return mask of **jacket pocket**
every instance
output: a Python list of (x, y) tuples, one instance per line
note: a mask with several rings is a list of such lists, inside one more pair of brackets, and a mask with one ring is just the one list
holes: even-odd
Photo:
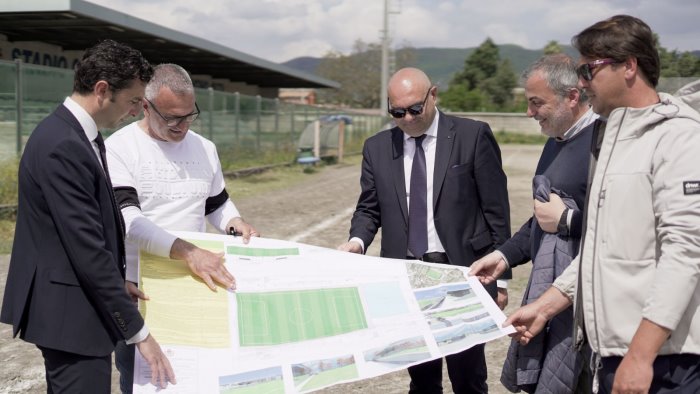
[(607, 175), (604, 188), (599, 197), (599, 221), (597, 237), (602, 248), (599, 252), (602, 257), (627, 260), (636, 260), (653, 259), (656, 254), (656, 229), (651, 186), (649, 175), (645, 173), (616, 173)]
[(446, 173), (446, 177), (456, 177), (471, 173), (472, 169), (473, 168), (472, 163), (468, 162), (468, 163), (457, 164), (452, 166), (448, 169)]
[(624, 348), (628, 346), (637, 329), (642, 318), (643, 312), (648, 294), (646, 290), (653, 286), (656, 260), (652, 259), (636, 260), (627, 260), (599, 257), (595, 266), (594, 281), (596, 285), (592, 292), (594, 299), (595, 309), (593, 315), (596, 322), (595, 326), (602, 348), (615, 349)]
[(473, 251), (476, 252), (488, 247), (492, 246), (493, 242), (490, 231), (483, 231), (470, 239), (469, 241), (471, 244)]
[(54, 269), (49, 272), (49, 279), (51, 283), (55, 283), (73, 286), (81, 286), (75, 274), (72, 270)]

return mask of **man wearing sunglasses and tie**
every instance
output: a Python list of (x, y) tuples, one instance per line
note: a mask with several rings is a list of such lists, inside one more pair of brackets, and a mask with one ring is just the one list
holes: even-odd
[[(252, 236), (259, 236), (255, 229), (244, 221), (228, 195), (215, 145), (189, 128), (200, 114), (192, 82), (186, 70), (176, 64), (162, 64), (154, 68), (153, 78), (146, 87), (143, 103), (144, 117), (119, 130), (106, 140), (109, 167), (116, 198), (124, 218), (126, 230), (126, 271), (127, 289), (134, 299), (147, 299), (146, 295), (137, 288), (139, 249), (161, 256), (185, 261), (192, 272), (199, 277), (215, 292), (217, 283), (224, 288), (235, 288), (235, 280), (223, 263), (223, 254), (210, 252), (172, 235), (167, 231), (206, 231), (206, 221), (221, 232), (231, 232), (241, 234), (245, 243)], [(131, 393), (133, 384), (134, 349), (121, 343), (117, 348), (115, 360), (120, 373), (120, 385), (123, 393)]]
[[(394, 74), (388, 84), (388, 112), (395, 119), (396, 127), (383, 131), (368, 139), (364, 144), (361, 180), (361, 191), (351, 225), (349, 241), (339, 246), (340, 250), (363, 254), (382, 227), (381, 257), (421, 260), (427, 262), (467, 266), (480, 257), (492, 251), (510, 237), (509, 208), (505, 174), (502, 169), (500, 150), (487, 123), (445, 115), (436, 108), (437, 89), (422, 70), (405, 67)], [(465, 351), (446, 357), (448, 373), (455, 393), (487, 393), (484, 345), (477, 345)], [(410, 393), (442, 393), (442, 360), (438, 359), (408, 368), (411, 378)], [(492, 297), (496, 296), (495, 283), (487, 287)]]

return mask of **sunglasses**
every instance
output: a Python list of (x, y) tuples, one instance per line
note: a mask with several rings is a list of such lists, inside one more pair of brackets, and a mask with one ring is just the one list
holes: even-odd
[(165, 122), (168, 127), (176, 127), (184, 121), (190, 123), (197, 119), (200, 113), (200, 109), (199, 109), (197, 104), (195, 101), (195, 108), (196, 108), (195, 112), (191, 113), (187, 115), (174, 117), (167, 117), (160, 113), (160, 112), (152, 102), (149, 99), (143, 98), (148, 102), (150, 106)]
[(607, 58), (605, 59), (601, 59), (588, 63), (581, 64), (577, 69), (577, 75), (587, 81), (591, 81), (593, 78), (592, 70), (600, 66), (608, 64), (616, 64), (621, 62), (614, 60), (616, 59)]
[(420, 103), (415, 104), (406, 108), (391, 108), (391, 106), (387, 98), (388, 113), (394, 118), (404, 118), (407, 112), (413, 116), (421, 115), (423, 111), (428, 98), (433, 87), (430, 87), (426, 95), (424, 100)]

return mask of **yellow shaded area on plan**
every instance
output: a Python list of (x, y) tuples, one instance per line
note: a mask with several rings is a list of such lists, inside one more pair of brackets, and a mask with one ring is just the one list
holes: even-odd
[[(185, 262), (156, 256), (141, 252), (140, 259), (140, 289), (151, 298), (147, 301), (139, 300), (139, 308), (150, 331), (159, 343), (192, 346), (208, 348), (230, 348), (228, 296), (226, 289), (218, 288), (217, 292), (212, 292), (200, 278), (195, 279)], [(223, 243), (220, 248), (206, 247), (214, 252), (223, 251)]]

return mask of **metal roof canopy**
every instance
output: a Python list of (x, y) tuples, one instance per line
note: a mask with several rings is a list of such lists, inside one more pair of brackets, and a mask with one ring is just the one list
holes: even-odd
[(9, 41), (37, 41), (59, 46), (66, 50), (84, 50), (93, 45), (99, 40), (109, 38), (129, 45), (139, 50), (152, 63), (177, 63), (193, 74), (203, 74), (265, 88), (340, 88), (339, 83), (252, 56), (218, 44), (173, 30), (82, 0), (34, 0), (14, 1), (2, 0), (0, 4), (0, 34), (6, 35)]

